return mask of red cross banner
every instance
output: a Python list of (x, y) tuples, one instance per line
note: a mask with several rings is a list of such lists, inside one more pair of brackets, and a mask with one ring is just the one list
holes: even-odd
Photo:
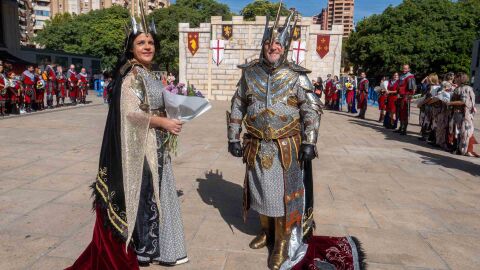
[(192, 32), (188, 33), (188, 48), (192, 55), (194, 56), (197, 51), (198, 51), (199, 47), (199, 33), (197, 32)]
[(329, 52), (330, 40), (330, 35), (317, 35), (317, 43), (316, 50), (320, 57), (321, 58), (323, 59)]
[(221, 63), (224, 58), (225, 45), (225, 41), (223, 40), (211, 40), (210, 45), (210, 47), (212, 51), (212, 56), (213, 60), (217, 65), (217, 66)]
[(306, 46), (305, 42), (303, 42), (299, 40), (300, 41), (294, 41), (292, 44), (292, 55), (291, 59), (298, 65), (304, 61), (305, 59)]

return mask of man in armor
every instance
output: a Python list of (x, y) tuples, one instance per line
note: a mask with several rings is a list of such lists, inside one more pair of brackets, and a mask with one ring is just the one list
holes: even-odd
[(367, 78), (366, 79), (366, 74), (365, 72), (361, 72), (360, 77), (361, 79), (358, 85), (358, 89), (357, 98), (358, 101), (357, 108), (360, 111), (358, 116), (357, 117), (361, 119), (365, 119), (365, 115), (368, 107), (368, 100), (369, 82)]
[(78, 81), (77, 74), (75, 70), (75, 65), (71, 63), (70, 68), (67, 73), (67, 77), (69, 88), (69, 93), (70, 99), (72, 104), (75, 105), (77, 104), (78, 88)]
[(407, 127), (409, 122), (410, 106), (411, 98), (415, 93), (416, 89), (416, 85), (415, 76), (410, 72), (410, 68), (408, 64), (404, 64), (402, 68), (403, 72), (399, 79), (398, 92), (398, 97), (397, 99), (399, 110), (400, 127), (396, 132), (406, 136), (407, 132)]
[(24, 104), (26, 112), (28, 113), (32, 112), (32, 102), (35, 102), (35, 86), (36, 80), (34, 72), (34, 68), (33, 65), (29, 65), (26, 70), (22, 73), (21, 79), (22, 85), (23, 83), (24, 95)]
[[(313, 231), (313, 210), (311, 172), (311, 160), (317, 156), (316, 145), (322, 106), (307, 75), (310, 71), (287, 60), (288, 49), (291, 43), (292, 31), (296, 24), (296, 14), (292, 12), (282, 27), (278, 27), (279, 15), (271, 28), (267, 19), (260, 58), (238, 67), (242, 69), (242, 76), (237, 86), (237, 90), (232, 98), (231, 113), (227, 112), (229, 151), (234, 157), (242, 157), (246, 167), (246, 177), (244, 187), (244, 218), (250, 206), (260, 214), (261, 231), (250, 244), (251, 249), (259, 249), (268, 245), (273, 249), (270, 255), (268, 265), (270, 269), (288, 269), (298, 262), (300, 255), (306, 249), (302, 238)], [(240, 139), (242, 122), (246, 129), (243, 139), (243, 148)]]
[(78, 81), (78, 93), (79, 103), (84, 104), (86, 104), (86, 96), (88, 93), (88, 85), (89, 87), (88, 80), (88, 75), (85, 68), (82, 68), (80, 73), (79, 73), (77, 77)]

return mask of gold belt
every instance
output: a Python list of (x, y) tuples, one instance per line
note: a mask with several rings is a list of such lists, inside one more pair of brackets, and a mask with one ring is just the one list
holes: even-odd
[(279, 129), (274, 129), (270, 126), (266, 126), (262, 131), (252, 125), (247, 119), (245, 122), (245, 126), (248, 133), (254, 137), (268, 141), (285, 138), (294, 136), (300, 133), (300, 119), (296, 119), (283, 127)]

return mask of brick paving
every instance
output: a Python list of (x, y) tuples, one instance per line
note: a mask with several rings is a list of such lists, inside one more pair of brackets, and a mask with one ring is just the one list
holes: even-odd
[[(409, 269), (480, 269), (480, 160), (452, 155), (429, 146), (417, 140), (419, 128), (413, 125), (411, 136), (402, 137), (385, 130), (376, 122), (378, 110), (371, 108), (367, 114), (367, 120), (358, 120), (344, 113), (328, 112), (323, 117), (318, 147), (320, 156), (314, 163), (317, 234), (338, 236), (351, 235), (358, 237), (366, 250), (370, 270)], [(63, 269), (74, 261), (91, 240), (94, 217), (91, 211), (91, 200), (88, 185), (94, 180), (107, 109), (99, 98), (90, 105), (73, 109), (0, 120), (0, 269)], [(255, 251), (248, 248), (248, 244), (258, 227), (254, 214), (250, 214), (247, 225), (241, 218), (241, 193), (244, 171), (241, 161), (230, 156), (226, 150), (224, 116), (229, 102), (213, 102), (213, 109), (205, 115), (186, 125), (181, 137), (179, 154), (174, 159), (174, 167), (181, 203), (190, 263), (174, 269), (266, 269), (266, 250)], [(164, 269), (157, 265), (146, 269)]]

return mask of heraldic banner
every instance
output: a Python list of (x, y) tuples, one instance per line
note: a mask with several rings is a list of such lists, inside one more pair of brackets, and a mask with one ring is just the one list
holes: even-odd
[(198, 51), (199, 47), (199, 33), (197, 32), (189, 32), (188, 35), (188, 48), (192, 55), (194, 56), (197, 51)]
[(223, 40), (211, 40), (210, 45), (210, 47), (212, 51), (212, 56), (213, 60), (217, 65), (217, 66), (221, 63), (224, 58), (225, 45), (225, 41)]
[(222, 25), (222, 37), (226, 40), (230, 40), (232, 38), (233, 34), (233, 25)]
[(330, 42), (330, 35), (317, 35), (317, 43), (316, 50), (320, 57), (321, 58), (323, 59), (329, 52)]
[(299, 40), (300, 41), (294, 41), (292, 44), (292, 50), (291, 59), (298, 65), (304, 61), (305, 59), (306, 46), (305, 42), (303, 42)]

